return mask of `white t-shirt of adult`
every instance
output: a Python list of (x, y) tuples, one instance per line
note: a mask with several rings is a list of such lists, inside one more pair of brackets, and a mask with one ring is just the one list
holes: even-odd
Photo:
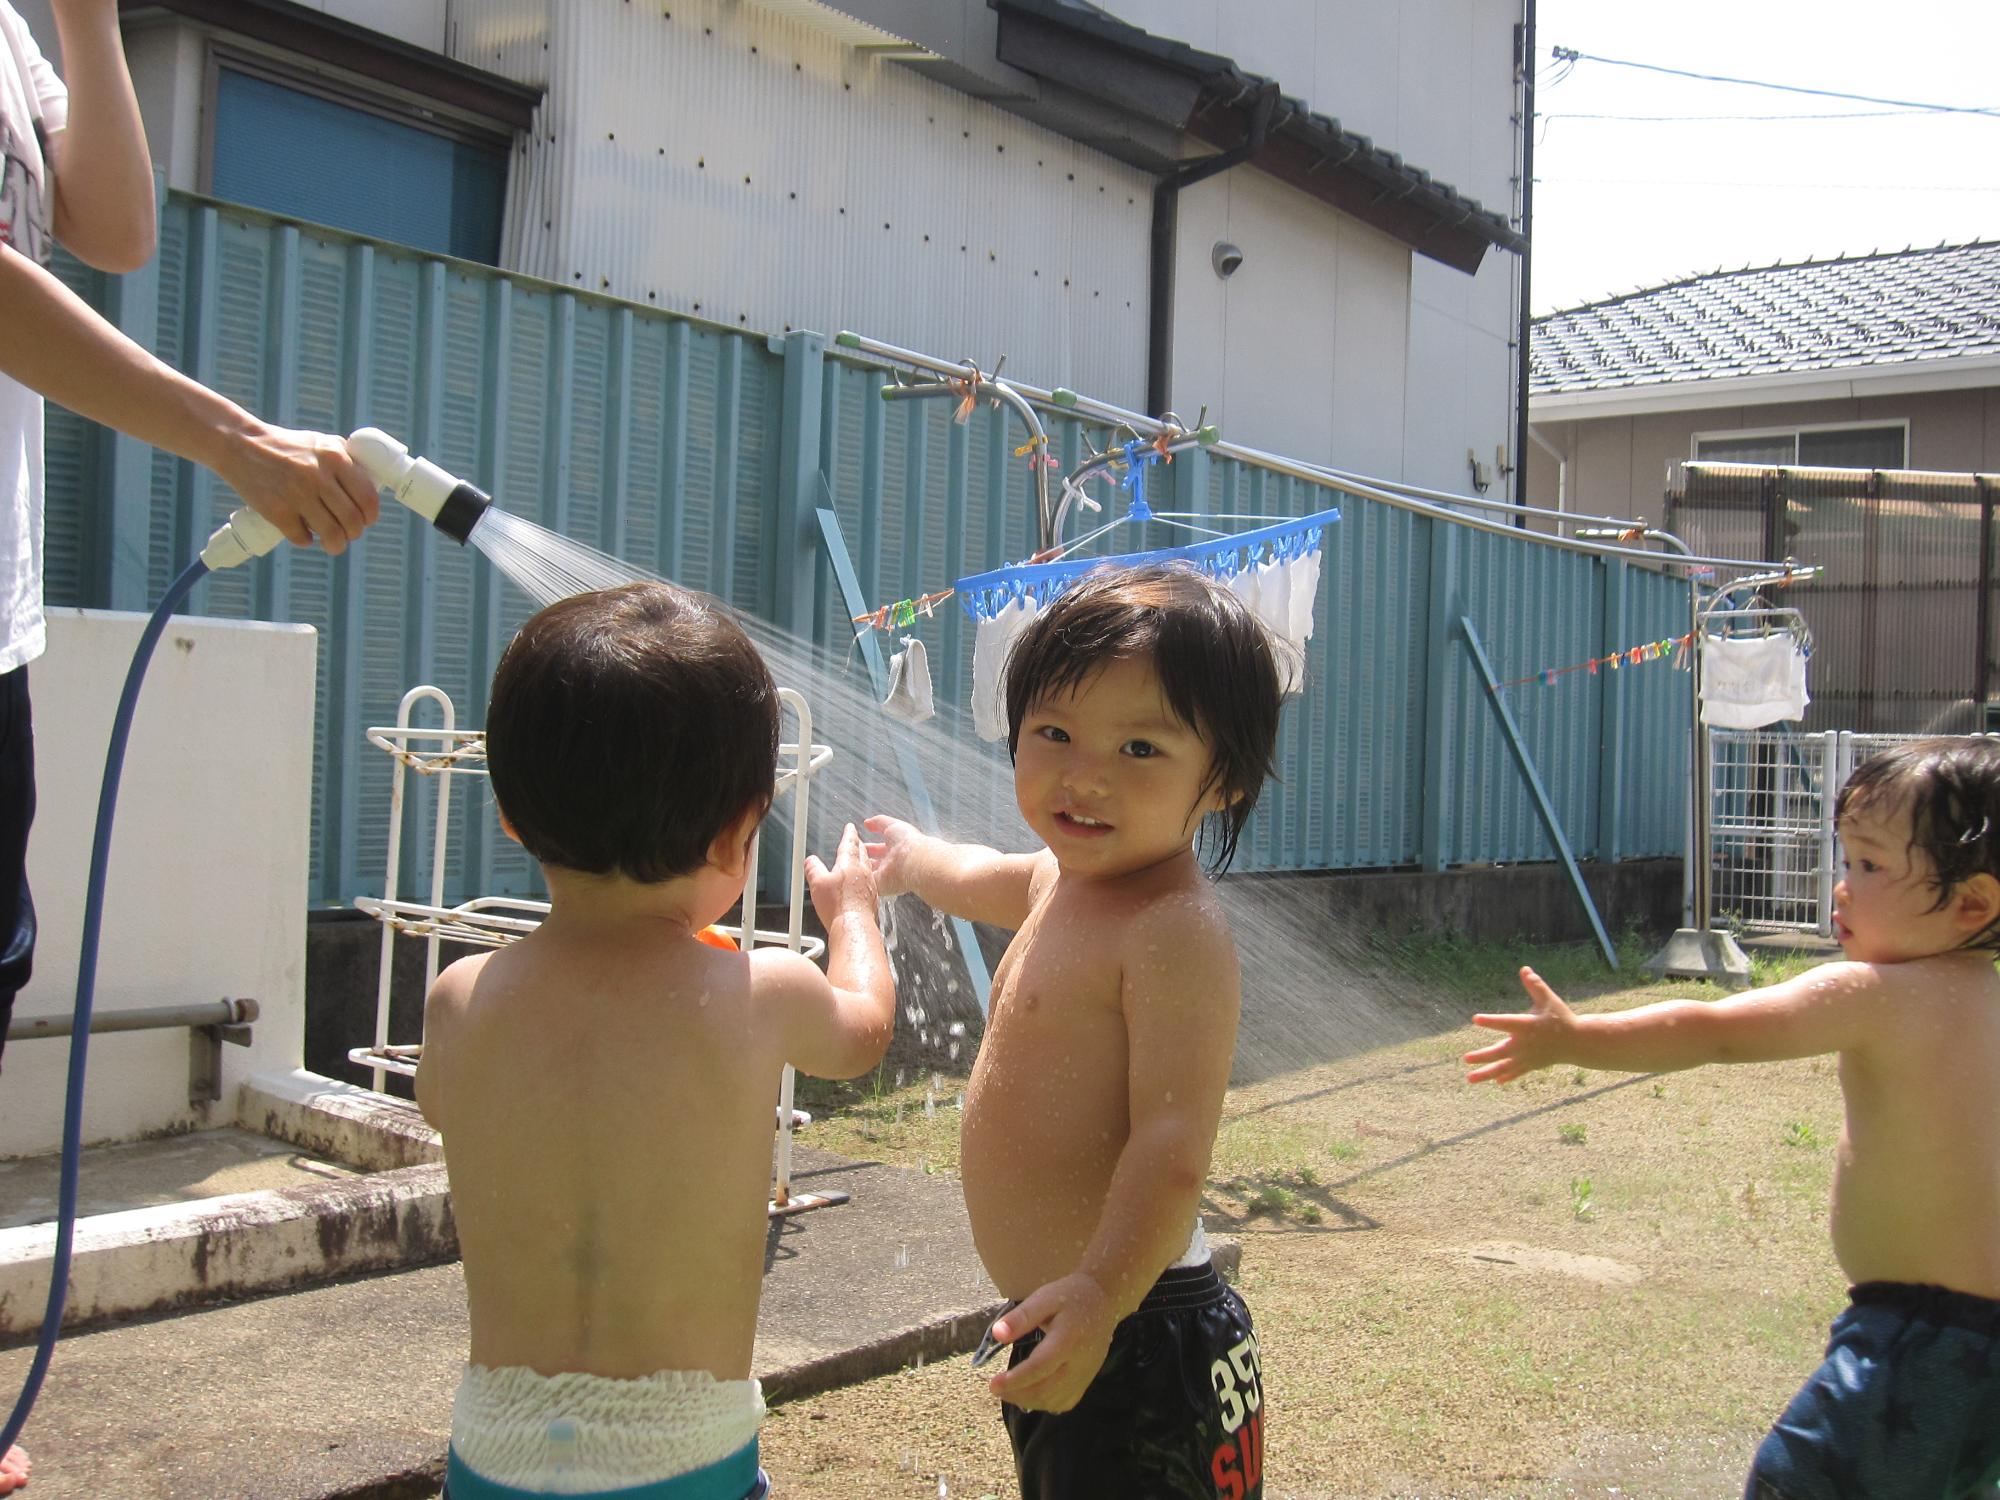
[[(45, 267), (51, 259), (54, 189), (45, 152), (47, 139), (67, 126), (67, 90), (39, 50), (24, 21), (6, 0), (0, 0), (0, 240)], [(41, 656), (46, 642), (43, 609), (44, 483), (43, 401), (39, 394), (0, 373), (0, 672), (11, 671)]]

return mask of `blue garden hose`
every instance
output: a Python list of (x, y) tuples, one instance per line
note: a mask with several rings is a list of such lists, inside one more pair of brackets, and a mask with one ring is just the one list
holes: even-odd
[[(275, 524), (245, 506), (210, 536), (199, 557), (172, 583), (145, 626), (128, 672), (114, 718), (104, 769), (89, 874), (68, 1069), (60, 1167), (57, 1231), (47, 1304), (30, 1370), (0, 1438), (0, 1455), (15, 1444), (37, 1398), (57, 1342), (71, 1264), (79, 1180), (85, 1073), (111, 832), (124, 755), (145, 671), (170, 615), (207, 573), (243, 564), (272, 550), (284, 536)], [(349, 455), (380, 487), (461, 545), (491, 504), (487, 495), (423, 458), (412, 456), (403, 444), (376, 428), (362, 428), (345, 439)]]
[(198, 558), (174, 581), (148, 621), (133, 656), (114, 717), (101, 786), (88, 881), (68, 1068), (61, 1152), (57, 1231), (48, 1297), (33, 1362), (0, 1439), (0, 1454), (14, 1446), (34, 1405), (53, 1354), (65, 1305), (77, 1209), (85, 1074), (110, 841), (123, 759), (137, 702), (148, 664), (171, 613), (210, 570), (208, 563)]

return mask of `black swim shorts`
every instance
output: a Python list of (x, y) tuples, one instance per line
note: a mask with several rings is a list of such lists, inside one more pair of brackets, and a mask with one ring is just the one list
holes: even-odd
[[(1246, 1306), (1209, 1265), (1167, 1270), (1134, 1313), (1117, 1325), (1103, 1366), (1077, 1406), (1064, 1413), (1029, 1411), (1003, 1404), (1002, 1413), (1013, 1447), (1021, 1500), (1261, 1500), (1264, 1409), (1258, 1346)], [(1038, 1330), (1013, 1344), (1010, 1368), (1026, 1359), (1043, 1337)]]

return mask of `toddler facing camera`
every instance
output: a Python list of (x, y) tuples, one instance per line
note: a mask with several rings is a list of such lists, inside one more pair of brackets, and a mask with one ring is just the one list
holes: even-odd
[(1849, 961), (1826, 964), (1787, 982), (1709, 1003), (1680, 999), (1615, 1013), (1575, 1016), (1530, 968), (1520, 974), (1533, 1003), (1529, 1013), (1474, 1016), (1475, 1024), (1508, 1033), (1502, 1041), (1466, 1054), (1470, 1081), (1507, 1081), (1549, 1064), (1641, 1072), (1837, 1053), (1845, 1108), (1830, 1222), (1836, 1258), (1852, 1285), (1850, 1307), (1834, 1322), (1824, 1363), (1789, 1404), (1756, 1453), (1745, 1500), (1824, 1500), (1991, 1497), (2000, 1481), (2000, 976), (2000, 741), (1978, 737), (1915, 741), (1870, 759), (1857, 769), (1835, 804), (1846, 874), (1835, 890), (1834, 928)]

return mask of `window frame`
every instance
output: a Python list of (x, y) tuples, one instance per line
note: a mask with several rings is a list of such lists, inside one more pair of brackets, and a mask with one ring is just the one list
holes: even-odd
[(459, 143), (497, 151), (511, 178), (516, 135), (498, 122), (485, 124), (424, 105), (394, 89), (334, 75), (302, 61), (292, 61), (211, 37), (204, 48), (198, 181), (201, 194), (214, 197), (214, 163), (221, 74), (225, 69)]
[(1696, 463), (1739, 462), (1735, 460), (1702, 458), (1699, 445), (1705, 440), (1716, 441), (1788, 438), (1792, 440), (1792, 461), (1779, 467), (1798, 467), (1799, 438), (1804, 435), (1829, 432), (1898, 430), (1901, 435), (1901, 463), (1882, 467), (1886, 469), (1908, 469), (1910, 454), (1910, 423), (1908, 418), (1888, 418), (1882, 419), (1819, 423), (1800, 423), (1754, 427), (1700, 430), (1690, 433), (1688, 461)]

